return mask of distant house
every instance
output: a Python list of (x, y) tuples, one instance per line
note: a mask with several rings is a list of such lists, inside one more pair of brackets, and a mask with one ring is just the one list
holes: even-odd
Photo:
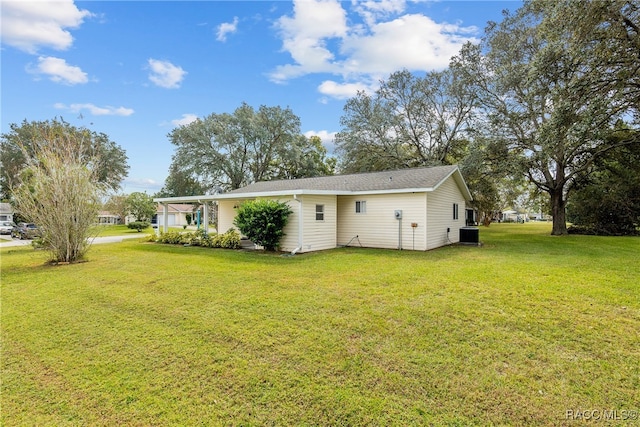
[(520, 213), (515, 210), (506, 210), (501, 212), (499, 218), (499, 222), (524, 222), (529, 220), (528, 214)]
[(158, 204), (157, 211), (157, 222), (160, 226), (165, 223), (164, 218), (166, 214), (166, 222), (167, 226), (181, 226), (188, 225), (187, 215), (191, 215), (191, 221), (192, 223), (196, 221), (196, 215), (195, 211), (199, 208), (199, 204), (193, 204), (168, 203), (166, 206), (167, 210), (165, 214), (163, 204)]
[(107, 211), (100, 211), (98, 215), (98, 224), (101, 225), (116, 225), (121, 223), (121, 219), (119, 215), (112, 214), (111, 212)]
[[(440, 166), (436, 167), (287, 180), (258, 182), (224, 194), (155, 199), (167, 214), (172, 203), (200, 202), (207, 218), (208, 204), (203, 202), (217, 201), (218, 205), (218, 229), (223, 232), (234, 226), (235, 210), (242, 202), (259, 198), (275, 199), (288, 203), (293, 212), (285, 229), (286, 234), (280, 243), (280, 250), (295, 252), (304, 252), (328, 249), (346, 245), (358, 245), (375, 248), (393, 248), (423, 251), (458, 242), (460, 228), (465, 226), (465, 205), (473, 199), (457, 166)], [(169, 223), (159, 221), (159, 226), (166, 229)]]
[(14, 213), (15, 213), (10, 203), (0, 203), (0, 221), (14, 221)]

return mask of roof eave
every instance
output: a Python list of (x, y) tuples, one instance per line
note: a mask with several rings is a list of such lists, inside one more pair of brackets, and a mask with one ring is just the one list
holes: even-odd
[(164, 198), (155, 198), (153, 202), (162, 203), (174, 203), (195, 202), (200, 203), (208, 201), (252, 199), (266, 197), (284, 197), (302, 195), (325, 195), (329, 196), (352, 195), (372, 195), (395, 194), (432, 192), (436, 189), (435, 188), (409, 188), (376, 190), (363, 190), (355, 191), (343, 190), (339, 191), (331, 190), (314, 190), (304, 189), (275, 191), (236, 193), (229, 193), (214, 195), (210, 195)]

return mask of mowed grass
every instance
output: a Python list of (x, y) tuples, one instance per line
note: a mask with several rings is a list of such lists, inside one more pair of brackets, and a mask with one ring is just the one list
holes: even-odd
[(150, 234), (155, 231), (150, 227), (140, 232), (136, 230), (128, 228), (126, 225), (98, 225), (92, 228), (90, 235), (100, 237), (115, 236), (137, 234), (143, 233)]
[(640, 406), (640, 239), (585, 236), (551, 237), (549, 224), (495, 224), (480, 230), (483, 247), (454, 246), (426, 252), (345, 248), (291, 257), (251, 252), (170, 246), (133, 241), (92, 247), (85, 264), (45, 267), (46, 255), (28, 248), (0, 249), (2, 273), (2, 425), (108, 426), (227, 425), (575, 425), (566, 411), (618, 411), (615, 425), (633, 425), (639, 421), (627, 418)]

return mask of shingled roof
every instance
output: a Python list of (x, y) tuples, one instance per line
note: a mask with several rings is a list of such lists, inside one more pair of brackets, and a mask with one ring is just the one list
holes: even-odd
[(282, 192), (300, 190), (333, 191), (342, 192), (384, 191), (410, 189), (432, 189), (439, 185), (442, 181), (457, 170), (457, 166), (443, 166), (386, 171), (296, 179), (292, 180), (261, 181), (232, 191), (226, 194), (237, 194), (271, 192)]
[(471, 201), (472, 197), (457, 166), (442, 166), (364, 173), (284, 180), (262, 181), (225, 193), (210, 195), (163, 198), (157, 198), (153, 200), (162, 203), (185, 203), (240, 198), (266, 197), (301, 194), (333, 194), (337, 195), (360, 194), (374, 194), (428, 191), (433, 191), (443, 182), (452, 175), (467, 201)]

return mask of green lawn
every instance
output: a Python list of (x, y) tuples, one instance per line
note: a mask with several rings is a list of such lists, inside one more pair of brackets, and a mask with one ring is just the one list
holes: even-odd
[(533, 224), (495, 224), (479, 231), (484, 247), (449, 247), (423, 252), (346, 248), (289, 257), (261, 253), (171, 246), (133, 241), (92, 247), (86, 263), (55, 267), (43, 265), (47, 256), (30, 248), (0, 248), (2, 275), (2, 402), (0, 424), (53, 426), (282, 425), (481, 425), (583, 425), (566, 417), (586, 410), (588, 416), (619, 418), (607, 425), (637, 425), (633, 412), (640, 409), (640, 238), (579, 236), (551, 237), (549, 223)]
[[(125, 225), (99, 225), (93, 229), (91, 234), (101, 237), (126, 235), (139, 233), (137, 230), (130, 229)], [(155, 231), (150, 227), (140, 232), (143, 233), (150, 234)]]
[[(91, 235), (95, 235), (99, 237), (128, 235), (138, 233), (138, 231), (129, 228), (125, 225), (98, 225), (92, 230)], [(141, 231), (140, 233), (148, 234), (155, 233), (155, 229), (150, 227), (146, 229)], [(181, 226), (169, 226), (169, 230), (182, 231), (186, 230)], [(185, 231), (192, 231), (196, 229), (195, 226), (192, 226)]]

